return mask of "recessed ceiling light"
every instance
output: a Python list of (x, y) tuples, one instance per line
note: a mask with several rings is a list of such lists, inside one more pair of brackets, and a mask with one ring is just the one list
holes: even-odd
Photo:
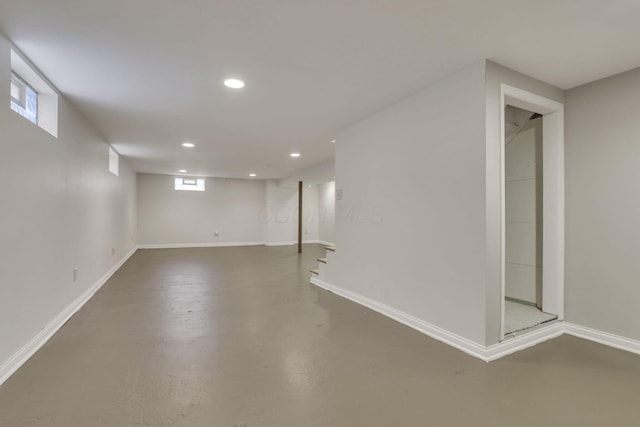
[(182, 169), (178, 171), (181, 173), (187, 173), (187, 170)]
[(301, 156), (301, 154), (299, 153), (292, 153), (291, 152), (290, 157), (297, 158)]
[(186, 148), (194, 148), (195, 146), (196, 145), (190, 142), (184, 142), (183, 144), (182, 142), (182, 146)]
[(254, 177), (258, 176), (254, 173), (249, 174), (250, 177)]
[(224, 85), (230, 88), (235, 89), (239, 89), (244, 88), (245, 84), (242, 80), (236, 79), (230, 78), (232, 79), (227, 79), (224, 81)]
[(330, 139), (330, 143), (334, 143), (335, 144), (336, 143), (336, 139), (332, 139), (331, 141)]

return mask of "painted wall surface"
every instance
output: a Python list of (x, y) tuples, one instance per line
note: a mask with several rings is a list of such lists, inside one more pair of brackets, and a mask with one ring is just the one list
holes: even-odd
[(502, 184), (500, 155), (502, 126), (501, 121), (501, 84), (506, 84), (544, 97), (562, 103), (564, 102), (564, 91), (560, 89), (490, 61), (486, 61), (486, 152), (485, 201), (486, 213), (484, 217), (486, 221), (486, 247), (483, 251), (486, 255), (486, 340), (485, 345), (498, 344), (500, 337), (501, 301), (502, 294), (501, 285), (501, 188)]
[[(266, 212), (265, 235), (267, 245), (277, 245), (296, 244), (298, 237), (298, 181), (291, 179), (267, 180), (266, 185)], [(319, 193), (320, 189), (319, 185), (303, 183), (303, 242), (314, 243), (320, 240), (319, 234), (322, 220), (321, 213), (323, 202)]]
[(174, 186), (175, 176), (151, 174), (138, 174), (138, 232), (140, 245), (209, 244), (244, 243), (264, 243), (265, 191), (265, 182), (261, 180), (206, 178), (204, 192), (190, 191), (175, 191)]
[(335, 174), (335, 163), (333, 159), (331, 160), (320, 164), (300, 171), (286, 179), (292, 181), (302, 181), (306, 184), (320, 184), (334, 180)]
[(506, 254), (506, 277), (505, 286), (506, 296), (542, 306), (542, 157), (542, 118), (535, 118), (524, 125), (513, 138), (507, 140), (505, 152)]
[(331, 181), (323, 184), (318, 185), (318, 196), (319, 240), (328, 243), (335, 244), (335, 182)]
[[(0, 356), (0, 365), (13, 355), (67, 307), (83, 294), (135, 247), (136, 175), (121, 157), (119, 177), (108, 172), (108, 145), (92, 126), (63, 96), (59, 96), (59, 123), (57, 139), (9, 109), (10, 43), (0, 35), (0, 81), (5, 82), (0, 110), (0, 126), (3, 152), (0, 158), (1, 205), (0, 212)], [(73, 281), (73, 268), (78, 268), (78, 281)]]
[[(267, 187), (265, 236), (267, 245), (281, 245), (298, 243), (298, 182), (291, 179), (267, 180)], [(314, 243), (320, 241), (333, 243), (333, 240), (327, 240), (320, 235), (333, 239), (334, 231), (333, 223), (334, 219), (335, 202), (330, 195), (333, 191), (333, 183), (325, 184), (304, 184), (302, 190), (302, 241), (308, 243)], [(326, 165), (321, 165), (322, 169), (327, 169)]]
[(568, 321), (617, 335), (640, 340), (640, 318), (638, 314), (640, 265), (640, 119), (640, 68), (567, 91), (566, 108), (566, 317)]
[[(319, 214), (320, 210), (320, 205), (319, 194), (317, 185), (303, 185), (303, 236), (302, 234), (303, 242), (318, 241), (319, 237), (319, 230), (320, 218)], [(296, 225), (296, 236), (297, 234), (297, 223)]]
[(266, 183), (266, 206), (265, 239), (267, 245), (292, 244), (297, 241), (298, 205), (298, 182), (291, 180), (268, 180)]
[(484, 344), (485, 334), (485, 65), (483, 61), (455, 74), (415, 95), (376, 114), (340, 132), (336, 146), (336, 192), (342, 192), (342, 200), (336, 200), (335, 244), (337, 249), (326, 269), (326, 280), (333, 285), (387, 305), (478, 343)]

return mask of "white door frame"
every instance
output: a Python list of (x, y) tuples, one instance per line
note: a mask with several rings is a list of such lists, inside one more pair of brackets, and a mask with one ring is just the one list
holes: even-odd
[(501, 189), (501, 315), (500, 340), (505, 338), (505, 256), (506, 252), (505, 181), (505, 106), (510, 105), (538, 113), (543, 115), (543, 255), (542, 291), (543, 296), (542, 307), (543, 311), (557, 315), (559, 320), (564, 320), (564, 105), (559, 102), (501, 83), (501, 143), (500, 147)]

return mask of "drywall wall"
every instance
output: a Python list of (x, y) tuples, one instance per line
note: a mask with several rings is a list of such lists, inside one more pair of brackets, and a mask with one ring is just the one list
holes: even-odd
[(566, 316), (570, 322), (640, 341), (640, 319), (638, 315), (640, 264), (640, 225), (640, 132), (640, 68), (631, 71), (569, 90), (566, 99)]
[(335, 163), (333, 159), (332, 160), (325, 162), (303, 170), (299, 171), (287, 178), (290, 181), (302, 181), (306, 184), (319, 184), (335, 180)]
[(297, 241), (298, 207), (298, 182), (290, 180), (269, 180), (266, 182), (265, 231), (265, 239), (267, 245), (292, 244)]
[(318, 239), (324, 243), (335, 244), (335, 182), (333, 181), (317, 185), (318, 197)]
[(163, 246), (201, 244), (259, 244), (264, 242), (265, 190), (265, 181), (261, 180), (209, 178), (205, 178), (205, 191), (175, 191), (174, 186), (174, 176), (153, 174), (138, 174), (138, 198), (137, 211), (139, 244), (143, 246), (156, 245)]
[(323, 279), (335, 286), (386, 305), (477, 343), (485, 343), (485, 61), (473, 65), (386, 109), (338, 133), (336, 148), (336, 191), (343, 194), (336, 201), (335, 243), (337, 250), (326, 267)]
[[(507, 138), (505, 150), (505, 200), (506, 240), (505, 267), (506, 271), (505, 294), (508, 297), (542, 306), (542, 146), (542, 118), (539, 117), (522, 124), (511, 138)], [(525, 116), (529, 117), (533, 114), (527, 111)]]
[(501, 83), (562, 103), (564, 102), (564, 91), (560, 89), (490, 61), (486, 61), (486, 144), (485, 208), (486, 248), (484, 252), (486, 256), (486, 340), (485, 345), (490, 345), (498, 343), (500, 339), (501, 309), (502, 288), (501, 283), (501, 263), (502, 243), (501, 230), (502, 226), (501, 209), (501, 189), (502, 185), (501, 166), (501, 135), (502, 131), (501, 114)]
[[(299, 182), (292, 179), (285, 179), (281, 180), (267, 180), (266, 185), (265, 230), (266, 245), (285, 245), (296, 244), (298, 239), (298, 188)], [(303, 242), (314, 243), (319, 240), (319, 198), (317, 185), (303, 183)]]
[[(0, 35), (0, 87), (3, 83), (5, 96), (0, 104), (0, 124), (3, 151), (0, 157), (1, 204), (0, 213), (0, 357), (0, 367), (86, 292), (135, 247), (135, 222), (136, 176), (122, 157), (118, 177), (108, 172), (108, 145), (87, 120), (62, 96), (58, 96), (58, 138), (54, 137), (9, 109), (10, 43)], [(77, 282), (73, 281), (73, 268), (78, 269)]]
[[(303, 242), (317, 242), (319, 238), (319, 213), (320, 209), (318, 189), (318, 185), (307, 184), (303, 184), (303, 209), (302, 234)], [(297, 227), (296, 229), (296, 236), (297, 234)]]

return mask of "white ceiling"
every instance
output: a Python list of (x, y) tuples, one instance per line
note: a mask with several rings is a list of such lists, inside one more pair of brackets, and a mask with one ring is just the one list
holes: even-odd
[[(336, 131), (413, 93), (444, 76), (484, 57), (565, 89), (640, 66), (640, 2), (636, 0), (368, 0), (0, 0), (0, 29), (78, 106), (139, 172), (174, 173), (183, 168), (198, 175), (244, 177), (254, 171), (261, 178), (278, 178), (332, 158), (334, 147), (329, 142)], [(247, 82), (246, 88), (235, 92), (224, 87), (221, 81), (232, 75)], [(189, 152), (179, 145), (182, 141), (191, 140), (198, 146)], [(301, 159), (288, 158), (291, 151), (301, 151)]]

